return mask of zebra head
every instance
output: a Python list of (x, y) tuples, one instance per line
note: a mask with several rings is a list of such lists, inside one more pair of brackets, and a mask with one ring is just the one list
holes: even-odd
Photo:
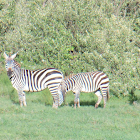
[(4, 56), (6, 61), (6, 65), (5, 66), (7, 73), (7, 74), (10, 78), (14, 69), (14, 58), (16, 57), (17, 53), (13, 54), (14, 55), (8, 56), (4, 51)]

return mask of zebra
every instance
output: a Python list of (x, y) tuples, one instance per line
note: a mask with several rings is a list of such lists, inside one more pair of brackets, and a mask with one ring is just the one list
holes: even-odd
[(104, 105), (104, 109), (106, 105), (106, 102), (109, 98), (109, 79), (105, 73), (98, 71), (94, 72), (80, 73), (73, 75), (75, 76), (69, 76), (71, 77), (62, 80), (59, 86), (59, 93), (60, 91), (63, 95), (63, 99), (65, 96), (65, 95), (67, 92), (72, 90), (75, 96), (74, 103), (74, 107), (75, 109), (77, 104), (77, 107), (80, 107), (80, 92), (95, 92), (95, 94), (98, 98), (98, 100), (95, 105), (95, 108), (98, 108), (98, 106), (100, 103), (102, 99), (102, 95), (103, 97)]
[(20, 64), (15, 61), (14, 58), (16, 57), (17, 53), (13, 54), (14, 55), (8, 56), (4, 51), (4, 57), (6, 61), (6, 65), (5, 66), (7, 73), (8, 76), (13, 86), (17, 91), (18, 93), (20, 106), (27, 106), (26, 101), (25, 95), (25, 91), (32, 92), (38, 92), (43, 90), (47, 88), (48, 87), (53, 97), (53, 108), (57, 108), (61, 105), (63, 101), (63, 97), (62, 93), (58, 93), (58, 89), (59, 85), (63, 78), (63, 73), (58, 70), (54, 68), (48, 68), (37, 70), (31, 70), (21, 69)]

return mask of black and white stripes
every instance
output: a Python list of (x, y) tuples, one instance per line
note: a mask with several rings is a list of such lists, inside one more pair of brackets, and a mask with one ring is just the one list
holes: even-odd
[(9, 77), (14, 88), (17, 90), (19, 97), (20, 106), (24, 105), (25, 106), (26, 106), (26, 102), (25, 95), (24, 91), (35, 92), (41, 91), (47, 88), (48, 87), (53, 97), (53, 107), (56, 108), (60, 105), (61, 105), (64, 99), (65, 93), (71, 90), (73, 91), (75, 96), (74, 102), (74, 106), (76, 109), (76, 104), (79, 108), (80, 106), (80, 100), (79, 95), (80, 97), (80, 92), (95, 92), (95, 94), (98, 98), (98, 100), (96, 104), (95, 103), (95, 108), (97, 108), (101, 101), (103, 96), (104, 103), (104, 107), (106, 106), (106, 102), (109, 97), (109, 79), (105, 73), (97, 71), (95, 72), (79, 73), (68, 78), (64, 80), (63, 75), (60, 71), (54, 68), (49, 68), (38, 70), (31, 70), (21, 69), (20, 66), (14, 59), (17, 55), (15, 54), (11, 56), (7, 56), (4, 52), (4, 56), (6, 60), (6, 66), (7, 74)]
[(19, 96), (20, 106), (24, 105), (25, 106), (26, 106), (26, 102), (25, 95), (24, 91), (37, 92), (45, 89), (48, 87), (53, 97), (53, 107), (56, 108), (60, 105), (61, 105), (63, 101), (63, 97), (61, 92), (58, 93), (58, 87), (63, 78), (63, 74), (60, 71), (53, 68), (49, 68), (45, 69), (37, 70), (32, 71), (32, 70), (21, 69), (20, 66), (14, 59), (16, 56), (16, 54), (15, 54), (11, 56), (10, 57), (5, 54), (7, 53), (4, 53), (4, 56), (6, 60), (6, 66), (7, 74), (12, 83), (13, 87), (17, 90)]
[(83, 73), (79, 73), (67, 79), (62, 81), (59, 87), (59, 92), (62, 92), (65, 96), (65, 93), (71, 90), (73, 91), (75, 96), (74, 102), (74, 106), (76, 109), (76, 104), (79, 108), (80, 106), (80, 102), (79, 100), (80, 92), (95, 92), (96, 96), (97, 94), (98, 100), (96, 104), (95, 103), (95, 108), (97, 108), (101, 101), (103, 95), (104, 103), (104, 108), (106, 104), (106, 101), (109, 97), (109, 79), (106, 74), (105, 74), (102, 72), (96, 71), (98, 72), (91, 72)]

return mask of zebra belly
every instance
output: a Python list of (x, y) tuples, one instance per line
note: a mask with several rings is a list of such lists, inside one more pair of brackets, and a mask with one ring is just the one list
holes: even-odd
[[(27, 91), (27, 92), (38, 92), (38, 91), (41, 91), (44, 90), (45, 88), (34, 87), (34, 86), (32, 86), (31, 85), (29, 86), (27, 84), (24, 86), (23, 91)], [(47, 88), (47, 87), (46, 87)]]
[(93, 86), (89, 87), (90, 86), (85, 86), (83, 85), (81, 89), (81, 92), (94, 92), (96, 90)]
[(89, 89), (82, 88), (81, 92), (94, 92), (96, 90), (87, 90)]

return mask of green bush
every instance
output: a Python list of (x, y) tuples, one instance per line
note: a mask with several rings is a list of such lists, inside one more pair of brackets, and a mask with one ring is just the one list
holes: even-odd
[(12, 53), (19, 51), (19, 55), (16, 59), (24, 68), (33, 69), (48, 67), (54, 67), (62, 71), (65, 75), (69, 75), (70, 73), (74, 73), (99, 70), (104, 72), (110, 77), (110, 90), (115, 96), (126, 95), (134, 87), (139, 87), (140, 73), (139, 66), (140, 62), (139, 37), (140, 29), (139, 10), (138, 6), (140, 2), (138, 0), (126, 1), (113, 0), (101, 1), (93, 0), (95, 1), (80, 0), (64, 1), (66, 0), (57, 1), (50, 0), (46, 1), (41, 0), (29, 1), (3, 0), (0, 3), (0, 13), (2, 16), (0, 23), (0, 40), (1, 38), (0, 46), (2, 46), (0, 49), (1, 60), (0, 67), (3, 67), (4, 61), (3, 52)]

